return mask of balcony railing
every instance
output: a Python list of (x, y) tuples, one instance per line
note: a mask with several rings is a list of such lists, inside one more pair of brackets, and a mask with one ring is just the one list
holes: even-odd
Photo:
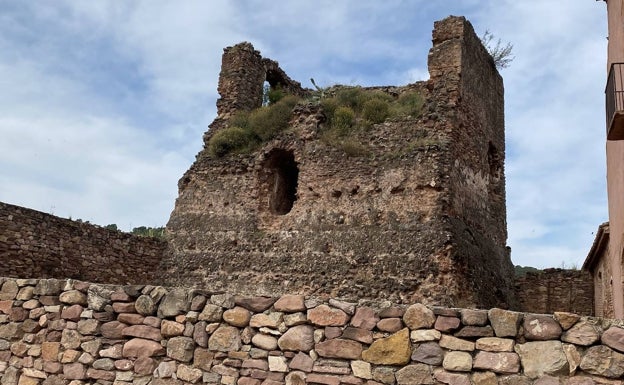
[(613, 63), (610, 69), (605, 92), (606, 102), (606, 115), (607, 137), (608, 140), (624, 140), (624, 63)]

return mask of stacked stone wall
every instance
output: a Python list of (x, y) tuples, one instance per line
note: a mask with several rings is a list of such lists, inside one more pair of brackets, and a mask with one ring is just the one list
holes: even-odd
[(182, 384), (201, 383), (235, 385), (325, 384), (329, 385), (434, 384), (473, 385), (498, 384), (513, 385), (552, 384), (567, 385), (618, 384), (624, 373), (624, 329), (621, 321), (583, 317), (561, 312), (550, 315), (526, 314), (499, 309), (483, 310), (430, 307), (420, 304), (398, 306), (387, 303), (352, 303), (331, 299), (324, 301), (297, 295), (284, 295), (280, 297), (243, 297), (222, 293), (148, 286), (107, 286), (71, 280), (0, 279), (0, 383), (4, 385), (69, 384)]
[(587, 315), (594, 315), (594, 286), (591, 275), (587, 271), (559, 269), (554, 268), (543, 270), (539, 272), (529, 272), (523, 276), (515, 278), (515, 293), (522, 311), (545, 314), (560, 311), (564, 311)]
[(166, 246), (166, 242), (153, 238), (136, 236), (118, 231), (109, 230), (86, 223), (61, 218), (38, 211), (0, 202), (0, 275), (13, 277), (62, 278), (71, 278), (115, 284), (140, 283), (151, 282)]

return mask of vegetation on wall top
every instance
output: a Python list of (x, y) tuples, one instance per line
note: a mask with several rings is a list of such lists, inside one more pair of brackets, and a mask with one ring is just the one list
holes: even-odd
[[(407, 91), (396, 97), (382, 91), (366, 89), (359, 87), (342, 87), (332, 92), (328, 89), (321, 89), (310, 98), (302, 101), (320, 104), (327, 121), (321, 128), (321, 138), (328, 144), (341, 148), (351, 155), (361, 155), (362, 145), (353, 140), (358, 133), (368, 129), (373, 125), (392, 119), (416, 118), (420, 115), (423, 104), (423, 97), (416, 91)], [(208, 142), (209, 153), (215, 157), (222, 157), (231, 153), (246, 153), (252, 151), (273, 138), (279, 133), (287, 129), (294, 107), (303, 100), (296, 96), (286, 94), (279, 88), (265, 89), (263, 97), (263, 106), (248, 112), (240, 112), (230, 119), (228, 127), (215, 132)]]
[[(134, 235), (142, 236), (151, 237), (162, 239), (165, 235), (165, 227), (153, 227), (139, 226), (141, 227), (136, 227), (132, 229), (130, 233)], [(121, 231), (116, 224), (109, 224), (103, 227), (108, 230), (117, 231)]]
[(330, 145), (340, 148), (351, 156), (359, 156), (367, 154), (366, 144), (356, 140), (357, 134), (367, 130), (374, 124), (382, 123), (388, 120), (403, 119), (409, 117), (418, 118), (420, 115), (424, 101), (421, 95), (414, 91), (407, 91), (396, 97), (380, 90), (367, 90), (360, 87), (340, 88), (334, 95), (320, 99), (320, 103), (327, 119), (327, 123), (321, 131), (321, 139)]
[(495, 40), (494, 35), (487, 29), (480, 38), (482, 43), (490, 55), (493, 61), (496, 68), (499, 69), (507, 68), (516, 57), (512, 54), (513, 46), (512, 44), (508, 42), (505, 45), (500, 38)]

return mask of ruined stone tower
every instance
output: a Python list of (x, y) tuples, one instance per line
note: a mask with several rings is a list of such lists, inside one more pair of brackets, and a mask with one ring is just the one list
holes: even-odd
[[(241, 293), (273, 295), (284, 292), (358, 299), (372, 298), (457, 306), (512, 306), (513, 268), (506, 247), (503, 81), (469, 22), (458, 16), (436, 22), (428, 61), (430, 80), (401, 87), (374, 87), (394, 101), (407, 93), (420, 94), (423, 112), (371, 124), (340, 143), (325, 139), (329, 116), (320, 99), (339, 91), (339, 86), (316, 94), (290, 79), (275, 62), (264, 58), (248, 42), (225, 48), (219, 82), (218, 115), (204, 138), (205, 146), (179, 183), (179, 195), (168, 225), (170, 255), (163, 261), (161, 282), (165, 284), (201, 285), (215, 291), (227, 289)], [(217, 156), (209, 151), (210, 138), (231, 126), (236, 113), (261, 108), (264, 81), (274, 88), (302, 98), (293, 109), (288, 128), (251, 149)]]

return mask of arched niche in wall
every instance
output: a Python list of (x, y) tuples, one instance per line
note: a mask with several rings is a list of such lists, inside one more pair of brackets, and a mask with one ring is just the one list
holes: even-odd
[(297, 198), (297, 187), (299, 170), (292, 151), (281, 149), (273, 149), (267, 155), (263, 164), (262, 174), (265, 187), (263, 190), (267, 195), (269, 211), (275, 215), (284, 215), (290, 212)]

